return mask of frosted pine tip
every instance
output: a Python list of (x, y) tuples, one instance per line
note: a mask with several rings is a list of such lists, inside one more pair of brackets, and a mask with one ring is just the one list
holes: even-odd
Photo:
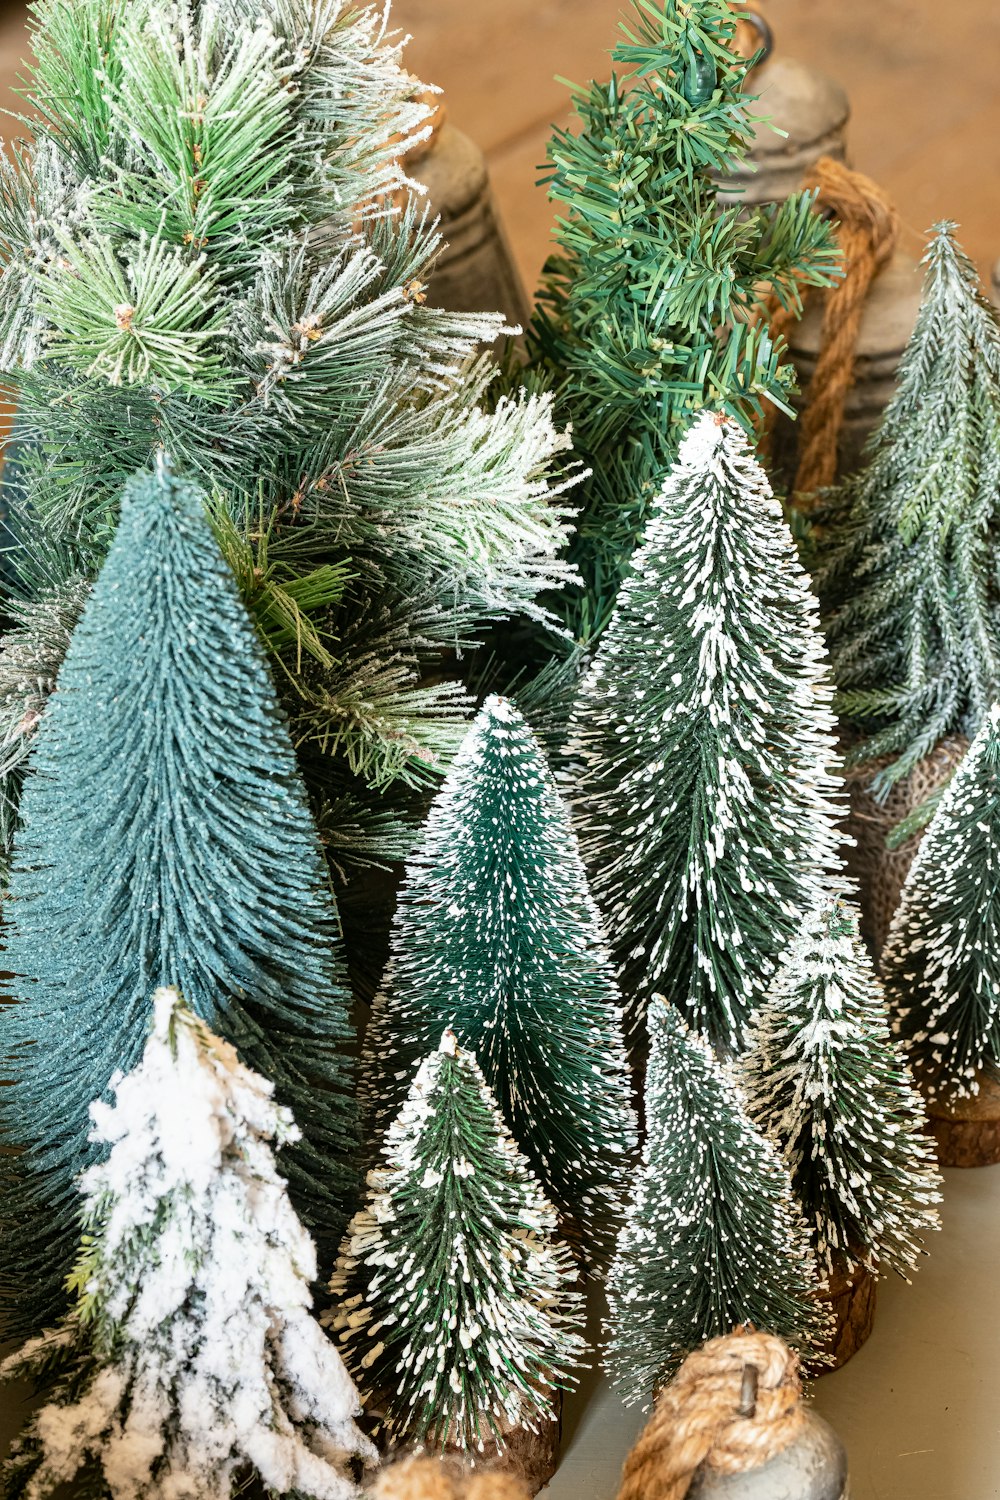
[(174, 986), (161, 986), (156, 989), (153, 995), (154, 1019), (153, 1028), (154, 1034), (163, 1039), (167, 1038), (172, 1020), (177, 1009), (184, 1004), (179, 992)]
[(993, 704), (988, 713), (988, 723), (994, 728), (1000, 726), (1000, 701)]
[(508, 699), (499, 695), (492, 694), (483, 702), (482, 713), (498, 720), (508, 722), (514, 719), (517, 711)]
[(449, 1027), (443, 1032), (439, 1046), (439, 1052), (455, 1058), (458, 1054), (458, 1048), (457, 1037), (452, 1029)]

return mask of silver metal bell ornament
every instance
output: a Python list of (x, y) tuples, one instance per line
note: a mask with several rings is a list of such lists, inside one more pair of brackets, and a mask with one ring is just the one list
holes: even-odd
[(661, 1389), (649, 1422), (625, 1462), (618, 1500), (653, 1500), (653, 1496), (692, 1500), (848, 1500), (847, 1456), (839, 1439), (826, 1422), (802, 1404), (798, 1359), (782, 1340), (748, 1326), (708, 1342), (686, 1359), (671, 1382)]
[(446, 118), (443, 108), (439, 106), (431, 137), (425, 146), (407, 156), (405, 165), (407, 176), (424, 187), (431, 214), (440, 219), (440, 231), (444, 242), (429, 283), (428, 298), (432, 304), (456, 312), (501, 312), (510, 324), (524, 327), (529, 314), (527, 298), (498, 212), (484, 155), (477, 145)]
[(723, 181), (720, 197), (721, 202), (753, 204), (782, 201), (799, 189), (803, 178), (823, 155), (846, 161), (846, 130), (850, 112), (848, 97), (841, 86), (818, 70), (794, 59), (774, 54), (774, 37), (765, 16), (758, 10), (734, 6), (738, 16), (736, 46), (746, 57), (761, 52), (760, 60), (746, 75), (744, 90), (755, 99), (750, 112), (762, 120), (756, 125), (749, 160)]

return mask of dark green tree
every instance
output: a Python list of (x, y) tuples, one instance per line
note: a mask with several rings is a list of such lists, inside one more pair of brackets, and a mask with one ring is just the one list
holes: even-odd
[(583, 1303), (571, 1253), (555, 1240), (556, 1216), (509, 1135), (474, 1055), (459, 1048), (454, 1033), (446, 1029), (437, 1050), (421, 1063), (399, 1114), (384, 1138), (382, 1165), (369, 1175), (369, 1200), (352, 1221), (330, 1289), (336, 1304), (327, 1319), (339, 1333), (344, 1361), (382, 1416), (387, 1435), (437, 1447), (455, 1444), (477, 1455), (488, 1445), (502, 1449), (511, 1430), (552, 1420), (554, 1390), (572, 1383), (584, 1356)]
[[(40, 0), (31, 7), (34, 57), (27, 79), (27, 113), (34, 138), (0, 155), (0, 377), (19, 402), (19, 473), (10, 489), (18, 593), (28, 601), (97, 574), (115, 529), (122, 484), (162, 446), (182, 471), (213, 495), (221, 543), (271, 655), (313, 801), (346, 874), (377, 855), (395, 857), (416, 795), (436, 782), (461, 739), (471, 706), (452, 661), (490, 621), (538, 611), (536, 596), (568, 576), (559, 553), (567, 526), (548, 479), (560, 448), (547, 397), (486, 398), (494, 367), (480, 352), (504, 326), (497, 314), (457, 315), (431, 306), (425, 284), (441, 240), (419, 205), (406, 207), (404, 153), (423, 132), (428, 111), (381, 7), (311, 0), (182, 0), (175, 6), (136, 0)], [(0, 736), (31, 742), (22, 701), (0, 701)], [(14, 799), (25, 755), (6, 759)]]
[(943, 1099), (977, 1094), (982, 1075), (1000, 1082), (1000, 704), (988, 711), (972, 746), (953, 777), (913, 860), (881, 959), (881, 968), (896, 1030), (906, 1044), (918, 1082), (929, 1097)]
[(581, 686), (570, 720), (567, 748), (574, 812), (595, 897), (607, 924), (634, 1024), (652, 992), (667, 993), (693, 1025), (724, 1051), (739, 1050), (782, 950), (837, 863), (833, 722), (818, 611), (786, 524), (742, 430), (732, 419), (705, 413), (686, 437), (677, 463), (651, 510), (645, 537), (619, 594), (616, 611)]
[(646, 1083), (646, 1136), (642, 1165), (608, 1281), (607, 1366), (628, 1402), (647, 1401), (697, 1345), (744, 1322), (780, 1336), (805, 1355), (817, 1351), (827, 1321), (813, 1297), (819, 1273), (786, 1172), (771, 1145), (754, 1129), (728, 1069), (716, 1061), (705, 1040), (689, 1031), (676, 1009), (657, 996), (649, 1006), (650, 1055)]
[(87, 1111), (115, 1073), (135, 1065), (145, 1040), (150, 992), (163, 983), (181, 987), (193, 1010), (236, 1047), (248, 1066), (274, 1080), (279, 1101), (292, 1109), (304, 1139), (288, 1151), (288, 1177), (294, 1200), (328, 1257), (333, 1254), (351, 1207), (357, 1148), (345, 985), (336, 908), (288, 732), (258, 639), (212, 532), (200, 492), (161, 466), (129, 483), (113, 547), (76, 628), (38, 739), (10, 883), (4, 966), (13, 971), (16, 1003), (2, 1011), (3, 1049), (12, 1086), (0, 1090), (2, 1136), (20, 1152), (2, 1157), (0, 1267), (7, 1311), (18, 1330), (34, 1329), (57, 1311), (78, 1233), (74, 1177), (95, 1155), (87, 1140)]
[(924, 1233), (939, 1226), (937, 1208), (941, 1183), (919, 1093), (915, 1090), (900, 1047), (891, 1040), (886, 1002), (871, 960), (859, 937), (857, 913), (839, 894), (808, 916), (787, 952), (753, 1030), (750, 1049), (741, 1060), (739, 1076), (753, 1121), (773, 1140), (789, 1172), (824, 1273), (853, 1271), (859, 1263), (881, 1271), (892, 1269), (905, 1276), (916, 1267)]
[(780, 205), (720, 207), (717, 183), (746, 158), (753, 140), (753, 97), (742, 91), (748, 63), (731, 48), (736, 19), (728, 0), (634, 0), (614, 52), (612, 82), (593, 82), (574, 91), (574, 122), (552, 136), (547, 180), (551, 197), (564, 209), (555, 230), (558, 249), (546, 266), (538, 310), (527, 335), (532, 369), (554, 388), (559, 418), (571, 422), (574, 448), (592, 472), (575, 498), (582, 506), (570, 553), (583, 576), (583, 591), (569, 590), (558, 606), (576, 641), (591, 644), (609, 620), (623, 571), (693, 414), (705, 405), (720, 408), (747, 426), (774, 403), (786, 410), (794, 381), (782, 347), (770, 340), (762, 306), (770, 288), (783, 304), (798, 306), (799, 286), (828, 284), (835, 274), (837, 253), (827, 225), (814, 213), (812, 196), (798, 193)]
[(992, 530), (1000, 511), (1000, 321), (982, 292), (975, 269), (954, 238), (955, 224), (935, 225), (924, 260), (926, 275), (922, 306), (900, 366), (898, 388), (872, 440), (865, 468), (827, 495), (818, 513), (816, 582), (823, 604), (840, 715), (859, 741), (850, 751), (850, 763), (871, 767), (875, 794), (884, 795), (945, 737), (959, 733), (971, 738), (1000, 689), (1000, 627), (997, 566)]
[(636, 1139), (619, 999), (609, 955), (566, 809), (532, 731), (509, 701), (491, 697), (481, 709), (434, 803), (399, 895), (389, 961), (366, 1038), (363, 1071), (378, 1130), (395, 1116), (417, 1062), (449, 1023), (463, 1045), (475, 1050), (504, 1118), (547, 1194), (562, 1212), (576, 1218), (590, 1244), (614, 1232)]

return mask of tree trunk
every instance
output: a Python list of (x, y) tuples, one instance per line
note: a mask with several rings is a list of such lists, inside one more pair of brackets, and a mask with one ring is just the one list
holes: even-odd
[(1000, 1084), (985, 1075), (980, 1075), (978, 1093), (968, 1098), (928, 1101), (927, 1106), (930, 1128), (936, 1143), (939, 1162), (942, 1166), (966, 1168), (990, 1165), (1000, 1162)]
[(875, 1317), (877, 1280), (874, 1274), (861, 1265), (849, 1270), (838, 1264), (831, 1275), (828, 1285), (820, 1292), (818, 1300), (832, 1312), (835, 1325), (823, 1351), (831, 1357), (831, 1363), (816, 1368), (816, 1374), (823, 1374), (843, 1366), (864, 1344), (872, 1331)]

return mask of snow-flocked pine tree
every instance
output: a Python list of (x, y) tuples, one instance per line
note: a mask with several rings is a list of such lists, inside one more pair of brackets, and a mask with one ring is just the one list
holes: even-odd
[(739, 1071), (751, 1118), (772, 1140), (791, 1175), (823, 1272), (853, 1270), (859, 1263), (877, 1271), (893, 1269), (904, 1276), (915, 1268), (926, 1232), (937, 1227), (940, 1186), (933, 1145), (924, 1132), (924, 1109), (905, 1063), (903, 1050), (891, 1037), (885, 996), (869, 955), (859, 937), (857, 913), (839, 893), (809, 915), (788, 950), (759, 1015)]
[(595, 898), (607, 924), (633, 1020), (639, 1021), (649, 994), (663, 991), (718, 1048), (738, 1050), (779, 955), (837, 863), (834, 793), (835, 732), (817, 607), (782, 513), (739, 425), (723, 416), (705, 413), (696, 421), (651, 512), (643, 541), (619, 594), (616, 610), (578, 694), (570, 720), (566, 757), (572, 767), (572, 803)]
[(74, 634), (40, 733), (11, 878), (5, 958), (19, 1003), (0, 1010), (0, 1036), (13, 1086), (0, 1090), (0, 1119), (6, 1142), (22, 1149), (0, 1160), (0, 1266), (9, 1314), (24, 1332), (53, 1317), (71, 1261), (77, 1232), (74, 1178), (87, 1161), (86, 1110), (114, 1072), (135, 1065), (146, 1036), (148, 997), (157, 984), (177, 983), (192, 1008), (237, 1048), (246, 1063), (274, 1081), (279, 1101), (293, 1109), (303, 1136), (287, 1153), (293, 1201), (332, 1258), (353, 1205), (357, 1150), (352, 1068), (344, 1050), (351, 1036), (336, 907), (288, 732), (263, 652), (215, 538), (200, 493), (161, 465), (128, 485), (115, 541)]
[(799, 286), (827, 284), (836, 273), (838, 251), (809, 194), (796, 194), (780, 205), (719, 207), (717, 179), (729, 176), (746, 158), (754, 137), (753, 95), (743, 91), (748, 64), (732, 47), (736, 16), (727, 0), (636, 0), (621, 24), (612, 78), (574, 90), (575, 123), (554, 133), (549, 152), (549, 194), (563, 211), (555, 230), (558, 249), (545, 268), (538, 310), (528, 334), (532, 368), (554, 386), (557, 414), (572, 425), (574, 449), (592, 470), (581, 491), (582, 509), (570, 552), (585, 584), (562, 595), (558, 606), (576, 641), (591, 645), (609, 618), (620, 578), (693, 414), (705, 405), (719, 406), (747, 426), (774, 402), (787, 410), (794, 379), (782, 345), (772, 344), (761, 306), (770, 287), (785, 304), (798, 305)]
[(819, 1272), (787, 1173), (775, 1151), (753, 1126), (727, 1064), (718, 1063), (704, 1039), (690, 1031), (675, 1008), (656, 995), (649, 1005), (650, 1050), (645, 1095), (646, 1138), (641, 1169), (608, 1280), (607, 1364), (627, 1402), (648, 1401), (697, 1345), (744, 1322), (780, 1336), (805, 1355), (818, 1350), (828, 1320), (813, 1299)]
[[(0, 374), (19, 402), (21, 481), (12, 488), (20, 592), (59, 616), (59, 591), (97, 573), (113, 534), (122, 483), (163, 446), (178, 469), (217, 495), (223, 546), (270, 649), (314, 799), (327, 814), (340, 865), (400, 844), (392, 814), (407, 811), (413, 787), (432, 784), (463, 736), (468, 703), (446, 662), (488, 622), (536, 610), (536, 596), (568, 576), (559, 554), (566, 528), (548, 479), (560, 448), (547, 396), (486, 397), (493, 366), (477, 352), (503, 328), (499, 315), (457, 315), (429, 305), (425, 284), (441, 239), (419, 208), (398, 209), (405, 151), (426, 127), (420, 86), (401, 64), (403, 39), (388, 28), (388, 8), (339, 0), (183, 0), (166, 6), (142, 0), (39, 0), (26, 105), (35, 138), (0, 156)], [(32, 719), (16, 696), (3, 694), (0, 740), (18, 734), (26, 753)]]
[(382, 1149), (384, 1163), (369, 1174), (369, 1200), (352, 1221), (330, 1286), (337, 1305), (325, 1319), (338, 1331), (346, 1364), (383, 1416), (386, 1433), (436, 1447), (455, 1444), (474, 1453), (503, 1447), (512, 1428), (536, 1429), (554, 1418), (553, 1391), (572, 1383), (586, 1351), (582, 1338), (583, 1306), (571, 1253), (555, 1239), (557, 1217), (509, 1135), (474, 1055), (458, 1047), (454, 1032), (445, 1030), (438, 1049), (421, 1062), (400, 1114), (387, 1131)]
[(963, 1097), (978, 1093), (981, 1073), (1000, 1081), (1000, 704), (992, 705), (968, 752), (948, 786), (910, 868), (880, 963), (896, 1031), (905, 1041), (918, 1083), (931, 1098)]
[(955, 224), (935, 225), (924, 260), (927, 269), (922, 305), (900, 367), (898, 388), (872, 439), (865, 467), (826, 496), (818, 516), (830, 533), (818, 539), (817, 587), (824, 606), (839, 713), (861, 741), (850, 751), (850, 762), (871, 767), (875, 793), (884, 795), (945, 737), (959, 733), (971, 738), (1000, 689), (1000, 598), (993, 532), (1000, 510), (1000, 320), (981, 290), (976, 270), (954, 238)]
[(349, 1466), (353, 1456), (372, 1463), (376, 1452), (355, 1424), (361, 1401), (336, 1349), (312, 1315), (309, 1282), (317, 1274), (314, 1245), (293, 1210), (273, 1152), (299, 1134), (289, 1111), (275, 1104), (271, 1084), (242, 1065), (233, 1048), (213, 1034), (169, 987), (155, 993), (153, 1027), (137, 1067), (110, 1084), (116, 1103), (94, 1102), (92, 1138), (111, 1153), (81, 1177), (85, 1239), (72, 1279), (76, 1302), (58, 1327), (33, 1340), (0, 1367), (0, 1377), (40, 1371), (56, 1385), (45, 1405), (30, 1418), (4, 1469), (5, 1496), (36, 1500), (56, 1493), (116, 1500), (228, 1500), (255, 1473), (273, 1495), (294, 1495), (300, 1500), (350, 1500), (359, 1494)]
[(532, 731), (510, 702), (494, 697), (484, 704), (437, 795), (399, 895), (389, 961), (365, 1043), (363, 1070), (378, 1128), (384, 1128), (398, 1111), (418, 1060), (432, 1049), (446, 1024), (476, 1056), (509, 1128), (547, 1194), (561, 1211), (576, 1218), (590, 1246), (614, 1233), (636, 1137), (618, 989), (567, 810)]

